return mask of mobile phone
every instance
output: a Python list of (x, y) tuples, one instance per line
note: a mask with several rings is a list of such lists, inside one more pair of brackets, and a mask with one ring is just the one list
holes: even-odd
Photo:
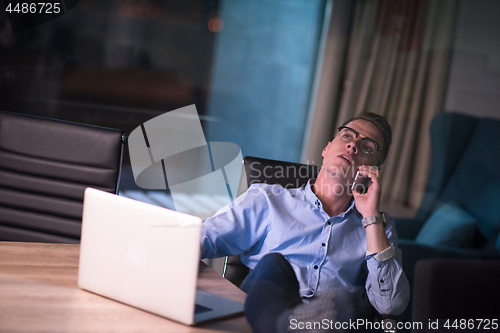
[[(352, 185), (351, 190), (353, 192), (355, 191), (361, 194), (365, 194), (368, 190), (369, 186), (373, 183), (372, 182), (371, 178), (361, 175), (359, 171), (356, 174), (355, 178)], [(376, 166), (373, 167), (377, 169), (378, 170), (380, 170), (380, 167)]]

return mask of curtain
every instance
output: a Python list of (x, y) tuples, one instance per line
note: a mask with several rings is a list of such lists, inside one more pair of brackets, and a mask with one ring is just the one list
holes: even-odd
[(330, 138), (334, 136), (334, 130), (349, 118), (362, 112), (374, 112), (385, 116), (393, 127), (393, 141), (388, 157), (383, 166), (383, 204), (395, 204), (418, 207), (424, 193), (430, 165), (430, 147), (429, 130), (431, 119), (443, 109), (449, 71), (457, 2), (452, 0), (359, 0), (354, 2), (349, 42), (341, 46), (346, 48), (346, 57), (343, 75), (336, 101), (330, 104), (330, 112), (336, 115), (330, 128)]

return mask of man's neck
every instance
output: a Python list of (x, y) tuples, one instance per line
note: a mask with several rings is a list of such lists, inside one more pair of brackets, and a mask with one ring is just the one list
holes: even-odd
[(326, 169), (322, 168), (313, 186), (312, 190), (321, 202), (324, 210), (330, 217), (338, 215), (344, 212), (349, 208), (352, 197), (347, 180), (340, 175), (330, 175)]

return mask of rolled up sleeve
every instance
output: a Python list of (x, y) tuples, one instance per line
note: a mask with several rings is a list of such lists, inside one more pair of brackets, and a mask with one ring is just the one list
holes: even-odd
[(410, 296), (410, 289), (408, 280), (402, 269), (402, 252), (397, 246), (397, 236), (395, 230), (395, 223), (393, 219), (389, 219), (386, 231), (389, 240), (395, 251), (395, 256), (384, 261), (379, 261), (372, 255), (367, 257), (367, 261), (368, 275), (365, 286), (370, 302), (380, 314), (400, 315), (405, 310), (408, 304)]

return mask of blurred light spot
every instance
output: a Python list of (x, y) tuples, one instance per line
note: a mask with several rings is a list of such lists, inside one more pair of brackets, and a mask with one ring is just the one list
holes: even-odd
[(211, 19), (210, 20), (208, 23), (208, 27), (211, 32), (220, 32), (223, 28), (224, 24), (222, 20), (223, 19), (217, 18), (219, 17), (215, 17)]

